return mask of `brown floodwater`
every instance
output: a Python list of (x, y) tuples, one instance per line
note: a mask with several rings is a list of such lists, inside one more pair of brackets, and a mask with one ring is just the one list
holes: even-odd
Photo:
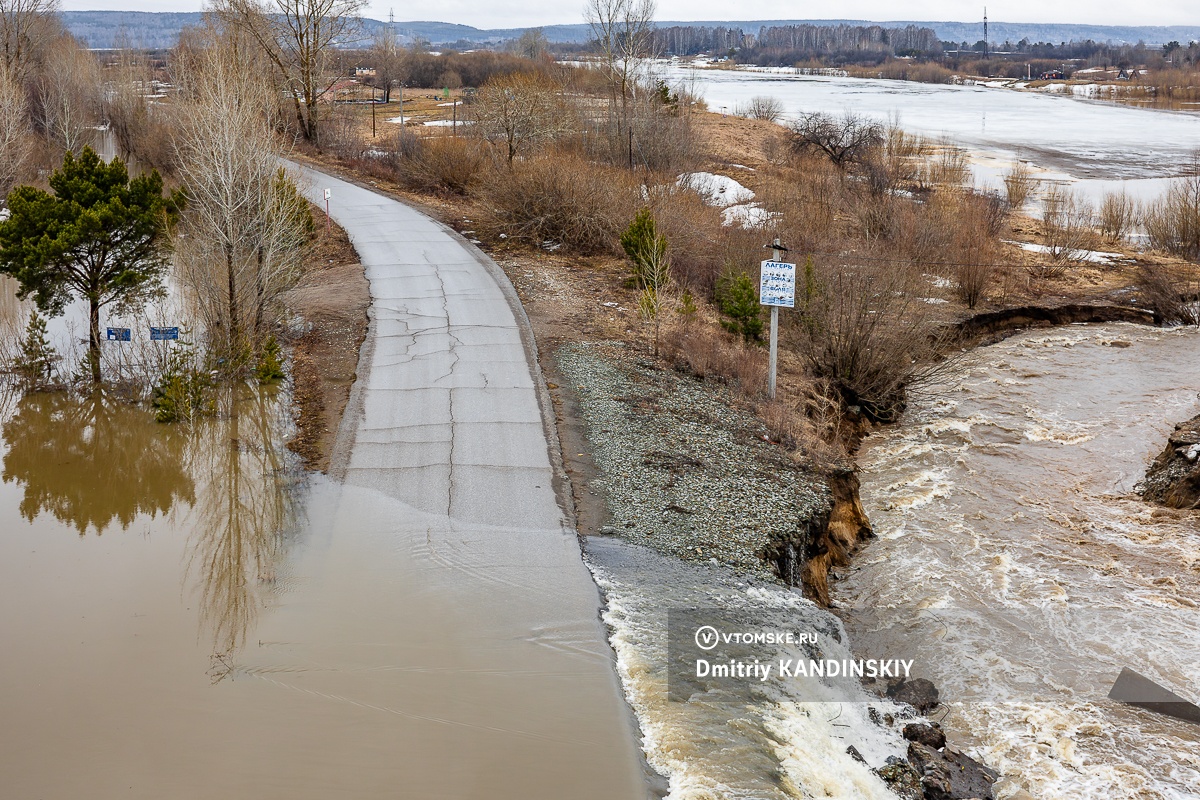
[[(608, 730), (621, 711), (589, 676), (610, 666), (590, 624), (555, 623), (524, 637), (480, 639), (479, 631), (507, 624), (480, 599), (497, 588), (483, 565), (465, 581), (461, 570), (438, 573), (434, 550), (450, 545), (433, 520), (414, 520), (415, 512), (375, 492), (296, 472), (281, 445), (290, 424), (287, 398), (249, 387), (222, 396), (218, 416), (189, 426), (156, 424), (148, 411), (104, 397), (82, 400), (64, 393), (8, 394), (0, 406), (3, 482), (0, 486), (0, 711), (0, 796), (17, 798), (408, 797), (563, 797), (629, 797), (641, 777), (610, 769), (630, 755), (596, 730)], [(530, 602), (553, 608), (552, 599), (531, 588)]]

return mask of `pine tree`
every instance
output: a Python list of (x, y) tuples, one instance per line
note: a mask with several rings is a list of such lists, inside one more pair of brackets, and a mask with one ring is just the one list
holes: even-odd
[(59, 356), (48, 340), (46, 320), (35, 309), (31, 313), (24, 338), (21, 344), (21, 352), (14, 361), (13, 366), (25, 387), (35, 389), (45, 387), (52, 382), (54, 369)]

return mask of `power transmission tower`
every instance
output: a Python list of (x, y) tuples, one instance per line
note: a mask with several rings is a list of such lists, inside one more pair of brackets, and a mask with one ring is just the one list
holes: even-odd
[(983, 24), (983, 36), (985, 47), (984, 52), (985, 58), (988, 54), (990, 49), (990, 44), (988, 30), (988, 19), (985, 5), (984, 9)]

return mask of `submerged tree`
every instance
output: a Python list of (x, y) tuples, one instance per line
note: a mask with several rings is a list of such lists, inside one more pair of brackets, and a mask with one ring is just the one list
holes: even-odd
[(117, 158), (107, 165), (87, 146), (78, 159), (68, 152), (61, 168), (48, 179), (54, 194), (29, 186), (20, 186), (9, 194), (10, 219), (0, 224), (0, 270), (19, 281), (21, 298), (32, 295), (41, 311), (60, 315), (71, 298), (78, 297), (87, 302), (89, 310), (89, 344), (87, 360), (93, 383), (101, 380), (100, 351), (100, 309), (113, 304), (128, 304), (159, 290), (165, 268), (164, 243), (168, 227), (182, 202), (180, 196), (163, 197), (163, 182), (156, 170), (130, 180), (125, 164)]
[(180, 73), (182, 118), (176, 144), (176, 157), (188, 200), (178, 258), (185, 280), (196, 295), (209, 338), (236, 362), (264, 338), (274, 320), (267, 317), (273, 300), (294, 283), (299, 274), (302, 250), (314, 230), (308, 205), (281, 164), (279, 147), (273, 134), (272, 97), (253, 74), (246, 73), (235, 41), (218, 40)]

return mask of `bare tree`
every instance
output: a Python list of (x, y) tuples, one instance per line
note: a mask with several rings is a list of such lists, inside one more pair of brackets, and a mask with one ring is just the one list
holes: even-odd
[(0, 61), (10, 74), (21, 80), (26, 76), (39, 41), (47, 32), (50, 27), (47, 23), (53, 19), (58, 9), (57, 0), (0, 0)]
[(64, 33), (45, 52), (45, 61), (35, 81), (35, 117), (38, 125), (45, 136), (66, 150), (78, 154), (91, 140), (91, 129), (97, 122), (101, 105), (100, 84), (100, 67), (93, 55), (79, 46), (75, 39)]
[(0, 64), (0, 203), (9, 191), (22, 176), (25, 164), (30, 154), (29, 123), (25, 93), (6, 67)]
[(319, 143), (320, 102), (337, 78), (329, 77), (327, 67), (331, 48), (351, 42), (358, 35), (361, 11), (367, 0), (215, 0), (214, 9), (224, 21), (246, 32), (261, 48), (275, 69), (293, 103), (296, 120), (301, 135), (308, 141)]
[(560, 88), (544, 76), (533, 73), (516, 73), (492, 78), (480, 89), (468, 110), (476, 124), (478, 132), (490, 140), (498, 140), (506, 146), (507, 161), (510, 166), (520, 150), (536, 142), (555, 138), (569, 130), (566, 105), (562, 100)]
[(306, 205), (282, 167), (270, 112), (274, 107), (268, 88), (244, 67), (232, 42), (221, 42), (208, 49), (188, 72), (180, 74), (182, 111), (176, 148), (179, 168), (189, 199), (184, 235), (177, 248), (183, 273), (195, 293), (211, 337), (223, 331), (221, 345), (231, 354), (241, 354), (265, 333), (270, 302), (297, 279), (301, 251), (312, 223)]
[(632, 104), (649, 59), (654, 55), (655, 39), (654, 17), (656, 8), (654, 0), (589, 0), (584, 11), (597, 49), (601, 57), (601, 65), (608, 87), (611, 112), (615, 118), (615, 132), (620, 148), (627, 153), (630, 169), (634, 167), (634, 148), (631, 121)]
[(531, 60), (540, 61), (549, 58), (549, 42), (542, 28), (532, 28), (524, 31), (520, 37), (512, 42), (511, 48), (518, 54)]
[(848, 112), (840, 117), (818, 112), (805, 114), (791, 126), (793, 148), (799, 152), (814, 151), (823, 153), (839, 168), (844, 169), (853, 163), (862, 162), (871, 150), (884, 144), (886, 130), (883, 124), (864, 116)]
[(408, 75), (408, 54), (406, 50), (398, 46), (395, 34), (391, 27), (379, 29), (375, 37), (370, 51), (371, 65), (376, 73), (370, 80), (370, 85), (382, 89), (384, 102), (390, 102), (392, 88), (404, 81)]

